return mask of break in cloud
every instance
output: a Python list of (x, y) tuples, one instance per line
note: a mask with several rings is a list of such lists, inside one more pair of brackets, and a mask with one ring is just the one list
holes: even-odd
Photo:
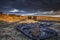
[[(52, 11), (60, 10), (60, 0), (0, 0), (0, 11), (6, 12), (18, 12), (19, 14), (23, 13), (26, 14), (26, 13), (30, 14), (28, 13), (32, 14), (33, 13), (35, 15), (39, 14), (37, 15), (44, 14), (52, 14), (54, 12)], [(18, 10), (19, 11), (17, 11), (17, 10)], [(19, 13), (20, 12), (22, 13)]]

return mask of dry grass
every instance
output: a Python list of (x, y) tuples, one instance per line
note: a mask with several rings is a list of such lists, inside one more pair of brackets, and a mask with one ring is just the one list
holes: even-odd
[[(33, 40), (29, 38), (17, 30), (17, 31), (15, 26), (18, 24), (18, 22), (17, 23), (11, 23), (10, 25), (9, 23), (0, 21), (0, 40)], [(56, 37), (50, 38), (46, 40), (57, 40)], [(53, 28), (54, 28), (54, 27)], [(58, 37), (57, 38), (58, 38)], [(59, 39), (58, 39), (59, 40)]]

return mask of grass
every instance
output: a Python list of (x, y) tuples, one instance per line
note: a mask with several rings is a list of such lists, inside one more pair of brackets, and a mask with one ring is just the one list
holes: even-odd
[[(19, 23), (14, 23), (10, 24), (6, 22), (0, 21), (0, 40), (33, 40), (29, 38), (20, 32), (16, 30), (16, 27), (15, 26)], [(59, 37), (55, 37), (47, 39), (48, 40), (57, 40), (57, 39), (55, 39)], [(7, 36), (9, 37), (6, 37)], [(58, 40), (59, 40), (60, 39), (58, 39)]]

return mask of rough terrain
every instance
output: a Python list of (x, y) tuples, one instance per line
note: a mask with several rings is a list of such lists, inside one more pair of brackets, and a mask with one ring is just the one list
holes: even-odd
[[(16, 25), (20, 23), (16, 22), (14, 23), (11, 23), (0, 21), (0, 40), (33, 40), (29, 38), (17, 30), (16, 29)], [(55, 24), (50, 27), (47, 27), (57, 31), (58, 32), (58, 36), (56, 37), (50, 38), (46, 40), (60, 40), (60, 23), (53, 23)]]

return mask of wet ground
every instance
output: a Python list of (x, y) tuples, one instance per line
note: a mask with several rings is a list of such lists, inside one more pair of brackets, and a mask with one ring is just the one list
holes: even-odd
[[(29, 38), (17, 30), (16, 29), (16, 25), (20, 23), (16, 22), (14, 23), (9, 23), (0, 21), (0, 40), (33, 40)], [(54, 25), (50, 26), (52, 27), (47, 27), (57, 31), (58, 32), (58, 36), (52, 38), (46, 39), (49, 40), (60, 40), (60, 23), (56, 23), (55, 21)]]

